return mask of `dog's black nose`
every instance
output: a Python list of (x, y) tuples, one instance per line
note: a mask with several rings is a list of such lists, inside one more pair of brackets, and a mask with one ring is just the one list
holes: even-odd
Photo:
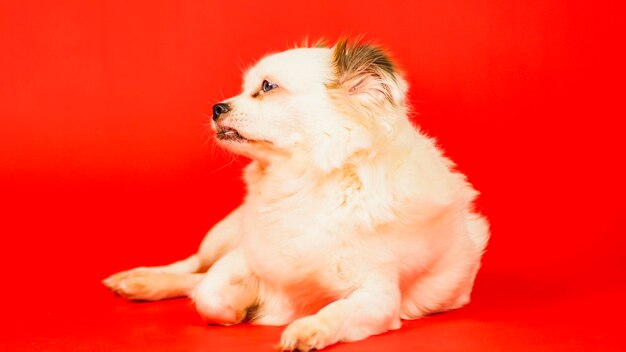
[(230, 110), (230, 106), (226, 103), (218, 103), (213, 106), (213, 121), (217, 121), (218, 120), (220, 115), (226, 113)]

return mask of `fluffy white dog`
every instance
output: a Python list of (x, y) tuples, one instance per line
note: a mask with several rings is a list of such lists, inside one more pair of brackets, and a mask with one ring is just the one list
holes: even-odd
[(489, 236), (487, 221), (472, 209), (477, 193), (432, 141), (409, 122), (406, 98), (407, 83), (383, 50), (370, 44), (341, 40), (332, 48), (298, 48), (265, 57), (246, 74), (242, 93), (212, 107), (216, 138), (223, 147), (253, 159), (244, 171), (248, 190), (244, 203), (209, 231), (197, 254), (167, 266), (138, 268), (113, 275), (103, 281), (110, 289), (130, 299), (153, 300), (190, 295), (201, 315), (208, 324), (234, 325), (245, 320), (264, 325), (288, 325), (281, 337), (280, 348), (287, 351), (320, 349), (340, 341), (353, 341), (401, 327), (401, 319), (416, 319), (432, 313), (461, 307), (469, 302), (474, 280)]

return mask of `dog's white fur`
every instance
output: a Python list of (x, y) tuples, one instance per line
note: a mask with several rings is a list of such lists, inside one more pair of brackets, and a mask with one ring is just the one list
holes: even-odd
[[(341, 41), (332, 48), (297, 48), (266, 57), (246, 73), (242, 94), (227, 100), (231, 110), (218, 118), (215, 129), (234, 129), (244, 140), (222, 140), (223, 147), (253, 159), (244, 172), (248, 190), (244, 203), (209, 231), (197, 254), (168, 266), (136, 269), (112, 275), (104, 284), (130, 299), (154, 300), (189, 295), (207, 324), (236, 324), (246, 319), (262, 325), (288, 325), (279, 344), (282, 349), (305, 351), (319, 349), (339, 341), (353, 341), (401, 327), (401, 319), (415, 319), (431, 313), (457, 308), (469, 302), (474, 279), (489, 236), (487, 221), (472, 209), (477, 193), (431, 140), (412, 125), (407, 117), (406, 83), (383, 51), (371, 45)], [(279, 87), (264, 93), (260, 88), (264, 79)]]

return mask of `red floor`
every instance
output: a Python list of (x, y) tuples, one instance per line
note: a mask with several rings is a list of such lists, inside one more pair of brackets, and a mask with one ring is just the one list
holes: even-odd
[[(574, 288), (558, 282), (538, 282), (528, 278), (498, 277), (481, 277), (477, 286), (473, 304), (459, 310), (405, 323), (402, 329), (355, 343), (337, 345), (328, 349), (334, 351), (622, 351), (626, 345), (623, 340), (623, 320), (626, 309), (624, 302), (625, 286), (607, 285), (595, 288)], [(46, 301), (28, 302), (18, 298), (9, 299), (9, 314), (4, 309), (3, 318), (4, 322), (0, 351), (246, 351), (271, 351), (279, 339), (282, 328), (253, 326), (248, 324), (231, 327), (204, 327), (189, 300), (175, 300), (152, 303), (131, 303), (114, 296), (99, 286), (94, 274), (93, 281), (67, 287), (61, 281), (42, 290)], [(72, 288), (72, 294), (63, 291)]]

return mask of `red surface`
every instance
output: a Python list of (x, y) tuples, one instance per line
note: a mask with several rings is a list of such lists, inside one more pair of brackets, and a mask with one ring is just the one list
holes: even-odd
[(283, 49), (307, 36), (335, 38), (344, 33), (362, 33), (390, 48), (408, 73), (417, 123), (437, 138), (483, 195), (478, 206), (492, 221), (493, 235), (471, 306), (407, 324), (401, 330), (361, 342), (333, 347), (336, 351), (419, 350), (446, 351), (556, 351), (625, 350), (622, 336), (626, 287), (624, 204), (624, 96), (623, 11), (615, 5), (580, 1), (493, 1), (341, 2), (303, 3), (258, 1), (251, 4), (165, 1), (0, 1), (0, 249), (2, 319), (0, 350), (91, 351), (173, 350), (268, 350), (278, 341), (281, 328), (244, 326), (224, 328), (204, 326), (187, 300), (143, 304), (129, 303), (108, 293), (98, 281), (112, 272), (136, 266), (167, 263), (192, 253), (207, 229), (241, 201), (243, 189), (238, 177), (242, 164), (214, 146), (206, 126), (210, 104), (239, 91), (241, 69), (268, 51)]

